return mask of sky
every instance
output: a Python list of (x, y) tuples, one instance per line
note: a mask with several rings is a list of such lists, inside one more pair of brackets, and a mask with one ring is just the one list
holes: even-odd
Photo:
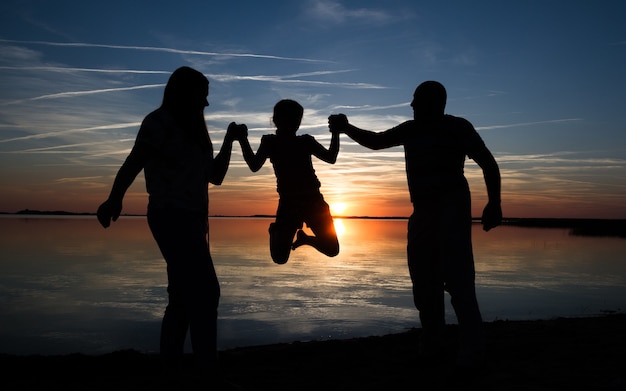
[[(304, 105), (305, 113), (299, 134), (309, 133), (328, 148), (330, 141), (326, 118), (332, 113), (345, 113), (353, 125), (379, 132), (412, 118), (410, 103), (415, 86), (428, 79), (443, 82), (449, 95), (446, 113), (466, 118), (472, 123), (498, 161), (502, 178), (502, 204), (504, 217), (571, 218), (626, 218), (626, 1), (417, 1), (413, 0), (355, 1), (342, 0), (262, 1), (74, 1), (4, 0), (0, 4), (0, 212), (11, 213), (26, 209), (93, 213), (108, 196), (115, 174), (132, 147), (142, 118), (160, 105), (164, 86), (171, 72), (184, 64), (203, 72), (210, 80), (209, 106), (204, 113), (215, 149), (220, 147), (229, 122), (247, 123), (252, 148), (256, 150), (262, 135), (274, 132), (270, 113), (279, 99), (292, 98)], [(411, 210), (401, 147), (371, 152), (342, 135), (338, 160), (332, 165), (313, 158), (323, 194), (336, 216), (410, 216)], [(274, 214), (277, 203), (276, 182), (269, 160), (259, 172), (252, 174), (243, 161), (238, 143), (234, 145), (230, 168), (222, 185), (209, 187), (210, 215)], [(487, 200), (481, 169), (470, 159), (464, 168), (472, 190), (473, 216), (479, 216)], [(123, 213), (144, 214), (148, 202), (142, 173), (126, 194)]]

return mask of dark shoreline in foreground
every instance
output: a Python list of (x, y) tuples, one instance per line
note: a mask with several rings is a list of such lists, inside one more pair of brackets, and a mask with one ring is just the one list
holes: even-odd
[[(417, 356), (417, 343), (421, 330), (413, 329), (399, 334), (342, 340), (300, 342), (229, 349), (220, 352), (221, 372), (224, 382), (219, 390), (329, 390), (469, 389), (486, 390), (626, 390), (626, 314), (619, 313), (594, 317), (520, 321), (497, 321), (485, 323), (487, 342), (487, 361), (484, 369), (470, 385), (467, 379), (463, 380), (452, 369), (456, 325), (447, 326), (449, 344), (443, 363), (420, 362)], [(2, 383), (4, 390), (148, 390), (152, 391), (178, 389), (165, 382), (157, 356), (130, 350), (95, 356), (76, 354), (57, 356), (30, 356), (0, 355), (0, 364), (4, 373)]]

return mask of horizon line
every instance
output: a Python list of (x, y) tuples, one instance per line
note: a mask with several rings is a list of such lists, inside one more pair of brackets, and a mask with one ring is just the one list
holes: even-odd
[[(502, 217), (503, 222), (530, 221), (585, 221), (626, 221), (624, 218), (617, 218), (613, 219), (607, 218), (590, 218), (568, 217)], [(24, 209), (16, 212), (12, 212), (0, 211), (0, 215), (46, 215), (69, 216), (95, 216), (97, 212), (73, 212), (61, 210), (48, 211)], [(410, 216), (379, 216), (357, 215), (333, 215), (332, 217), (338, 219), (409, 219)], [(210, 218), (276, 218), (275, 214), (230, 215), (223, 214), (215, 214), (207, 216)], [(119, 217), (143, 217), (148, 216), (145, 214), (124, 213)], [(482, 220), (480, 217), (472, 217), (473, 222)]]

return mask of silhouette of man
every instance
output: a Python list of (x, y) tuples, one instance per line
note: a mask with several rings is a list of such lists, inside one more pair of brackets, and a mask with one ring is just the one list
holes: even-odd
[(426, 358), (440, 358), (445, 322), (444, 290), (449, 293), (459, 326), (459, 347), (457, 362), (458, 367), (471, 369), (481, 366), (484, 358), (484, 340), (481, 315), (475, 292), (475, 272), (471, 236), (471, 200), (469, 186), (464, 175), (464, 162), (466, 156), (474, 160), (482, 169), (487, 189), (488, 201), (482, 215), (483, 230), (487, 231), (501, 224), (502, 216), (500, 201), (501, 178), (499, 168), (493, 156), (470, 122), (462, 118), (444, 114), (447, 96), (444, 86), (437, 81), (426, 81), (416, 88), (411, 104), (415, 118), (383, 132), (367, 131), (351, 125), (344, 114), (330, 115), (329, 120), (331, 131), (344, 133), (363, 146), (375, 150), (398, 146), (404, 146), (406, 169), (410, 198), (414, 208), (408, 224), (408, 265), (413, 287), (414, 304), (418, 310), (422, 327), (422, 338), (420, 342), (420, 354)]

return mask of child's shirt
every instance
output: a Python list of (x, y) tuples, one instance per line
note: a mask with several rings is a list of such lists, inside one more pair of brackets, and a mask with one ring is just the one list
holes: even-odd
[(266, 150), (269, 158), (273, 166), (275, 175), (277, 180), (277, 191), (281, 197), (290, 196), (302, 196), (319, 194), (319, 189), (321, 185), (315, 173), (313, 166), (311, 157), (316, 147), (319, 148), (319, 144), (312, 135), (279, 136), (271, 134), (262, 136), (261, 144)]

